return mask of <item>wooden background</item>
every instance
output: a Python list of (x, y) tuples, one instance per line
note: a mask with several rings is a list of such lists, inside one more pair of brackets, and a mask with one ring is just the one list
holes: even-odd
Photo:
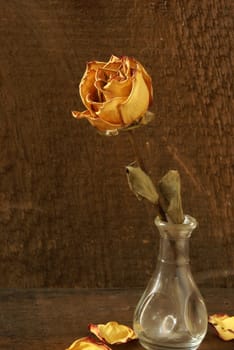
[(124, 167), (135, 159), (127, 134), (109, 138), (98, 135), (87, 122), (74, 120), (70, 111), (83, 109), (77, 87), (88, 60), (108, 60), (111, 54), (133, 56), (143, 64), (153, 78), (155, 121), (146, 127), (135, 131), (135, 137), (149, 173), (155, 182), (169, 169), (178, 169), (181, 175), (183, 198), (185, 212), (197, 218), (200, 224), (191, 241), (192, 269), (198, 284), (212, 286), (234, 286), (233, 178), (234, 162), (233, 131), (234, 12), (232, 0), (172, 0), (166, 1), (150, 0), (65, 0), (0, 0), (0, 287), (133, 287), (144, 286), (154, 270), (158, 248), (158, 234), (153, 223), (155, 212), (149, 203), (138, 201), (128, 188)]

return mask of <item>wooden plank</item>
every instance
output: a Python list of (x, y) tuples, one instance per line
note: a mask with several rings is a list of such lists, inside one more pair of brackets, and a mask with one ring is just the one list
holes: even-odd
[(152, 109), (157, 115), (152, 124), (135, 132), (136, 141), (148, 170), (155, 182), (170, 168), (177, 168), (181, 174), (185, 212), (197, 218), (201, 226), (193, 235), (191, 254), (193, 270), (200, 284), (211, 286), (234, 286), (233, 186), (233, 117), (234, 113), (233, 98), (233, 0), (196, 1), (124, 0), (119, 1), (95, 0), (36, 0), (32, 1), (1, 1), (0, 8), (0, 243), (0, 287), (133, 287), (145, 285), (154, 270), (158, 247), (158, 237), (153, 223), (155, 211), (148, 203), (138, 202), (128, 188), (123, 168), (135, 159), (127, 134), (114, 138), (102, 138), (86, 122), (78, 122), (71, 117), (71, 109), (83, 109), (78, 93), (77, 85), (85, 69), (85, 62), (89, 60), (108, 60), (111, 54), (133, 56), (141, 61), (152, 76), (155, 97)]
[[(69, 346), (75, 339), (88, 335), (87, 326), (90, 323), (103, 323), (113, 320), (131, 326), (134, 309), (142, 291), (129, 289), (122, 290), (114, 289), (107, 290), (95, 289), (30, 289), (26, 290), (18, 289), (0, 289), (0, 307), (1, 311), (0, 324), (0, 348), (6, 350), (63, 350)], [(204, 289), (203, 293), (205, 297), (209, 314), (218, 312), (223, 313), (234, 314), (234, 289)], [(209, 326), (208, 333), (204, 341), (199, 349), (204, 350), (229, 350), (233, 349), (233, 342), (224, 342), (219, 339), (212, 328)], [(142, 349), (138, 342), (134, 342), (121, 346), (114, 346), (113, 349), (125, 350)]]

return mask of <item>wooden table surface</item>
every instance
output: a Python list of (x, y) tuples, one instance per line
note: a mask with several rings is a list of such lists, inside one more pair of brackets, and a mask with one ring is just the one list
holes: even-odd
[[(0, 289), (0, 350), (65, 350), (76, 339), (85, 336), (89, 334), (87, 327), (88, 323), (105, 323), (111, 320), (115, 320), (128, 325), (132, 325), (132, 317), (135, 306), (142, 292), (141, 290), (127, 289), (124, 290), (114, 289), (15, 289)], [(209, 314), (226, 312), (234, 316), (234, 289), (203, 289), (202, 293), (205, 299)], [(213, 328), (209, 325), (207, 335), (199, 349), (202, 350), (234, 350), (234, 341), (224, 342), (217, 337)], [(113, 346), (112, 349), (126, 350), (141, 349), (143, 348), (136, 341), (123, 345)]]

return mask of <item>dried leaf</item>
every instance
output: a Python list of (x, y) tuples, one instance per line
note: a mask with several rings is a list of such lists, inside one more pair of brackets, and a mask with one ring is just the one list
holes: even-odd
[(216, 314), (209, 316), (209, 323), (213, 325), (215, 328), (220, 338), (224, 340), (225, 341), (233, 340), (234, 338), (234, 316), (231, 316), (231, 317), (226, 314)]
[(75, 340), (67, 350), (112, 350), (107, 345), (101, 342), (95, 341), (93, 338), (89, 337), (85, 337)]
[(140, 124), (145, 125), (146, 125), (152, 121), (155, 117), (155, 114), (147, 110), (143, 116), (142, 117), (140, 121)]
[(89, 330), (94, 334), (101, 340), (106, 342), (110, 344), (119, 344), (128, 342), (137, 338), (135, 333), (134, 332), (130, 327), (120, 324), (117, 322), (111, 321), (113, 322), (109, 322), (106, 324), (97, 324), (99, 325), (91, 324), (89, 326)]
[(184, 220), (184, 216), (182, 207), (181, 192), (181, 188), (180, 177), (178, 171), (170, 170), (166, 174), (158, 183), (159, 200), (160, 205), (168, 218), (175, 224), (181, 224)]
[(157, 204), (158, 200), (158, 194), (154, 185), (152, 181), (148, 175), (138, 166), (133, 163), (133, 164), (126, 167), (127, 176), (128, 182), (130, 188), (137, 197), (139, 200), (143, 198), (147, 199), (154, 204)]

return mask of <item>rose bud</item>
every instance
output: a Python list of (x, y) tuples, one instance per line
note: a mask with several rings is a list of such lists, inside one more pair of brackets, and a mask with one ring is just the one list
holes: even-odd
[(209, 323), (211, 323), (215, 328), (220, 338), (226, 341), (233, 340), (234, 338), (234, 316), (230, 317), (226, 314), (216, 314), (209, 316)]
[(113, 55), (108, 62), (104, 62), (92, 61), (87, 63), (86, 70), (82, 78), (79, 86), (79, 90), (82, 101), (87, 109), (83, 112), (73, 111), (72, 114), (76, 119), (85, 118), (95, 127), (100, 131), (104, 133), (109, 131), (114, 130), (118, 133), (120, 129), (139, 124), (145, 124), (152, 119), (153, 114), (146, 111), (152, 102), (153, 95), (151, 78), (142, 65), (136, 59), (125, 56), (119, 58)]
[(89, 326), (89, 330), (94, 334), (101, 340), (106, 342), (109, 344), (118, 344), (125, 343), (132, 340), (137, 339), (136, 335), (133, 330), (129, 327), (120, 324), (116, 322), (112, 321), (113, 322), (109, 322), (106, 324), (97, 324), (99, 325), (91, 324)]
[(89, 337), (83, 337), (73, 342), (69, 348), (66, 350), (111, 350), (107, 345), (101, 342), (98, 342), (93, 339)]

